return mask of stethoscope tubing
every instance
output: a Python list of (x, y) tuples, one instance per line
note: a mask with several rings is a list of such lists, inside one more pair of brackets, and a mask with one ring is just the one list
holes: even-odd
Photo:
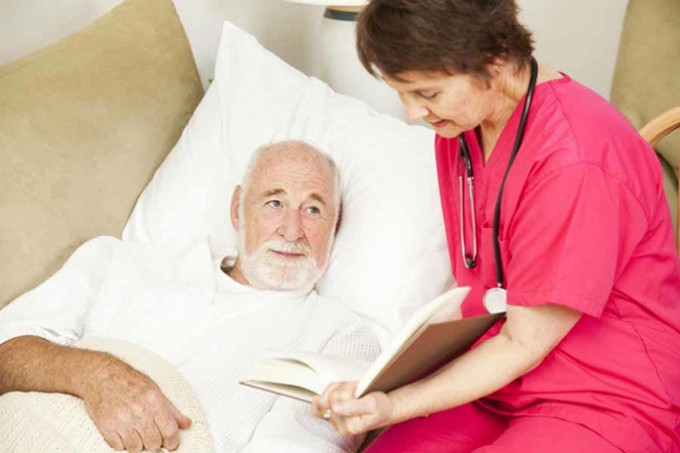
[[(534, 94), (538, 72), (538, 65), (533, 55), (530, 60), (531, 72), (529, 83), (523, 106), (521, 117), (511, 155), (502, 180), (494, 211), (493, 232), (493, 240), (497, 287), (504, 288), (504, 275), (499, 236), (501, 208), (505, 184), (508, 176), (524, 138), (526, 126)], [(477, 250), (476, 231), (476, 220), (474, 200), (474, 177), (470, 153), (465, 138), (461, 132), (459, 139), (460, 158), (465, 162), (465, 177), (468, 183), (468, 190), (471, 203), (471, 211), (473, 238), (473, 255), (469, 257), (466, 252), (464, 227), (463, 184), (463, 174), (459, 175), (460, 197), (460, 220), (462, 253), (465, 266), (469, 269), (476, 267)]]

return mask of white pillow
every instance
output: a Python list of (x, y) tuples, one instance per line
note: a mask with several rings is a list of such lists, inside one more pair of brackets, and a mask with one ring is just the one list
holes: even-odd
[(434, 132), (419, 126), (410, 126), (393, 117), (377, 113), (358, 100), (335, 93), (323, 83), (296, 70), (265, 49), (251, 36), (229, 23), (225, 23), (216, 64), (215, 78), (180, 139), (139, 199), (123, 234), (123, 239), (148, 242), (185, 242), (200, 236), (210, 235), (236, 247), (236, 234), (229, 221), (229, 203), (234, 186), (239, 183), (252, 152), (263, 144), (286, 139), (300, 139), (314, 144), (332, 156), (340, 170), (343, 192), (342, 220), (326, 274), (317, 285), (318, 293), (338, 300), (392, 332), (401, 325), (404, 315), (445, 290), (452, 282), (438, 192), (433, 146)]

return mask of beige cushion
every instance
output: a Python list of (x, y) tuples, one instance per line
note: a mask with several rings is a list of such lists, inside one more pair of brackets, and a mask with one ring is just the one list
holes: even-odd
[[(611, 100), (628, 118), (638, 129), (660, 114), (680, 104), (680, 0), (630, 0), (627, 8), (613, 82)], [(664, 161), (664, 183), (677, 230), (676, 208), (678, 204), (677, 180), (680, 161), (680, 132), (675, 132), (657, 145), (657, 151)]]
[(197, 71), (185, 33), (170, 0), (128, 0), (87, 28), (55, 44), (22, 59), (0, 67), (0, 308), (57, 270), (76, 247), (89, 238), (102, 234), (119, 236), (139, 194), (176, 141), (203, 93)]

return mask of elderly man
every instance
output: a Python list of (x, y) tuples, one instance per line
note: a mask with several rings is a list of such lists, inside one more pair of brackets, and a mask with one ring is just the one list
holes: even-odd
[(165, 359), (189, 382), (203, 408), (217, 451), (345, 451), (355, 449), (360, 439), (342, 439), (323, 422), (313, 419), (306, 404), (237, 385), (249, 365), (266, 355), (265, 348), (298, 348), (370, 360), (378, 354), (378, 344), (368, 328), (346, 308), (318, 296), (312, 289), (327, 266), (339, 213), (340, 193), (336, 168), (330, 159), (308, 144), (290, 141), (264, 147), (254, 154), (242, 184), (233, 193), (230, 216), (239, 238), (237, 256), (225, 256), (207, 239), (185, 249), (122, 242), (112, 238), (98, 238), (83, 245), (54, 277), (16, 300), (0, 313), (0, 394), (17, 391), (66, 393), (80, 397), (97, 429), (113, 449), (134, 451), (178, 448), (181, 430), (190, 428), (191, 420), (178, 410), (151, 378), (110, 354), (71, 347), (85, 337), (107, 337), (134, 343)]

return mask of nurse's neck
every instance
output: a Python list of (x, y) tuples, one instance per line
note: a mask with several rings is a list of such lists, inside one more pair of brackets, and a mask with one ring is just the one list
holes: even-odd
[(486, 162), (492, 153), (495, 145), (509, 119), (526, 93), (530, 75), (530, 66), (517, 71), (516, 65), (509, 63), (495, 64), (492, 69), (494, 76), (489, 82), (489, 106), (490, 113), (480, 125), (479, 130), (480, 142)]
[[(489, 83), (490, 114), (480, 125), (479, 132), (485, 163), (490, 156), (496, 143), (507, 123), (527, 92), (531, 72), (528, 64), (519, 71), (513, 63), (502, 63), (494, 66), (496, 76)], [(537, 85), (542, 82), (562, 77), (559, 73), (551, 69), (540, 66), (537, 78)]]

